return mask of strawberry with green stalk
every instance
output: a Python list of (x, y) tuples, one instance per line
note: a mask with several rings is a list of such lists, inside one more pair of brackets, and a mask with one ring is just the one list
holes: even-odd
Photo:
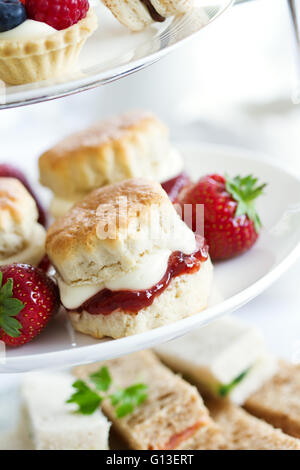
[(182, 208), (182, 212), (184, 217), (184, 205), (192, 205), (192, 215), (191, 220), (185, 220), (193, 231), (197, 231), (197, 224), (200, 222), (197, 219), (197, 205), (204, 205), (204, 220), (200, 220), (204, 225), (204, 234), (210, 249), (210, 255), (213, 260), (222, 260), (234, 257), (247, 251), (254, 245), (258, 238), (261, 227), (261, 222), (258, 214), (256, 210), (256, 201), (258, 197), (262, 195), (266, 184), (258, 184), (258, 179), (250, 175), (245, 177), (237, 176), (233, 178), (225, 177), (215, 174), (211, 174), (203, 177), (195, 184), (189, 186), (182, 191), (179, 196), (179, 202)]
[(18, 264), (14, 264), (0, 267), (0, 340), (9, 346), (20, 346), (27, 343), (33, 339), (45, 328), (49, 321), (58, 310), (60, 305), (58, 289), (54, 281), (41, 270), (30, 265)]

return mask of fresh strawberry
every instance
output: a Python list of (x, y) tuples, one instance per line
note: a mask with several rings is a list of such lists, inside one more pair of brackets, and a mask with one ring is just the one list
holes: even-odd
[[(233, 179), (214, 174), (203, 177), (195, 184), (182, 191), (180, 195), (180, 203), (183, 213), (187, 210), (186, 204), (192, 205), (192, 216), (190, 221), (186, 221), (193, 231), (197, 231), (197, 224), (204, 222), (204, 234), (210, 248), (210, 254), (213, 260), (218, 260), (227, 259), (241, 254), (251, 248), (257, 240), (261, 226), (261, 222), (255, 208), (255, 199), (264, 193), (265, 184), (257, 185), (258, 180), (251, 175), (244, 177), (237, 176)], [(197, 205), (204, 205), (204, 220), (201, 221), (197, 220)]]
[(38, 218), (39, 223), (45, 227), (47, 226), (47, 217), (46, 213), (39, 200), (28, 181), (25, 175), (18, 169), (8, 164), (0, 164), (0, 177), (6, 177), (15, 178), (19, 180), (26, 188), (35, 200), (38, 208), (39, 214), (39, 220)]
[(58, 289), (55, 283), (42, 271), (29, 265), (15, 264), (0, 267), (0, 338), (6, 345), (14, 347), (24, 345), (36, 337), (45, 327), (51, 318), (58, 310), (60, 305)]
[(58, 30), (62, 30), (68, 28), (77, 23), (82, 19), (85, 18), (89, 9), (89, 0), (26, 0), (25, 3), (27, 14), (29, 18), (38, 21), (43, 22)]
[(177, 176), (163, 183), (162, 184), (163, 189), (166, 191), (171, 201), (174, 203), (177, 201), (177, 198), (180, 191), (185, 187), (191, 183), (190, 177), (189, 177), (187, 173), (183, 172)]

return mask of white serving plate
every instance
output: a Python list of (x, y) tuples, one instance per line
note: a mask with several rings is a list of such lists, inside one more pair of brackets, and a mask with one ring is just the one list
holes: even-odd
[(259, 241), (251, 251), (236, 259), (216, 264), (215, 269), (214, 291), (208, 308), (204, 311), (191, 317), (163, 327), (141, 334), (117, 340), (106, 339), (98, 341), (84, 335), (75, 333), (70, 326), (64, 313), (55, 318), (41, 335), (32, 342), (20, 348), (7, 350), (5, 361), (0, 366), (0, 373), (12, 373), (44, 368), (64, 368), (72, 365), (108, 359), (144, 349), (176, 338), (195, 328), (203, 325), (221, 315), (234, 311), (261, 293), (285, 272), (300, 255), (300, 179), (291, 173), (266, 161), (265, 157), (247, 151), (218, 146), (193, 144), (183, 144), (179, 147), (184, 156), (187, 170), (195, 179), (204, 174), (212, 172), (228, 173), (232, 175), (253, 173), (268, 183), (266, 195), (259, 200), (259, 209), (264, 226)]
[(0, 86), (0, 109), (15, 107), (45, 101), (78, 92), (114, 81), (143, 68), (153, 63), (172, 50), (185, 40), (192, 37), (196, 33), (219, 16), (235, 0), (196, 0), (195, 10), (179, 18), (170, 18), (163, 23), (154, 25), (139, 33), (133, 33), (127, 28), (123, 26), (116, 20), (108, 9), (98, 0), (91, 1), (96, 11), (99, 19), (99, 28), (87, 42), (81, 54), (77, 69), (57, 80), (47, 81), (21, 86), (10, 86), (6, 87)]

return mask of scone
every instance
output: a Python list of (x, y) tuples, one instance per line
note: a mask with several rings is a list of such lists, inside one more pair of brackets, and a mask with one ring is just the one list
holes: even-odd
[(0, 177), (0, 265), (10, 264), (15, 262), (29, 264), (37, 266), (45, 255), (45, 245), (46, 231), (38, 222), (38, 212), (36, 204), (33, 198), (21, 183), (17, 179)]
[[(89, 8), (88, 1), (75, 1), (70, 9), (68, 3), (65, 7), (58, 2), (55, 13), (51, 5), (43, 5), (39, 2), (27, 1), (26, 6), (17, 0), (15, 0), (7, 5), (0, 5), (0, 9), (5, 8), (5, 14), (9, 15), (10, 20), (1, 25), (0, 34), (0, 79), (8, 84), (17, 85), (55, 78), (67, 72), (75, 66), (82, 47), (86, 40), (97, 29), (97, 17), (93, 10)], [(77, 12), (72, 9), (76, 6), (78, 2)]]
[(162, 183), (179, 175), (183, 167), (183, 163), (179, 154), (170, 144), (167, 127), (150, 113), (133, 111), (101, 122), (81, 132), (71, 135), (43, 154), (39, 159), (40, 179), (41, 184), (51, 189), (54, 194), (50, 210), (54, 218), (62, 215), (72, 207), (74, 203), (80, 200), (93, 190), (102, 186), (135, 177), (146, 177)]
[(65, 216), (58, 219), (49, 229), (46, 242), (46, 251), (57, 271), (57, 278), (63, 305), (68, 309), (71, 321), (75, 329), (98, 339), (106, 336), (118, 338), (143, 332), (195, 314), (206, 307), (211, 286), (213, 269), (204, 240), (194, 234), (180, 218), (167, 195), (158, 183), (140, 179), (133, 179), (95, 190), (74, 206)]
[(180, 15), (185, 13), (191, 9), (194, 4), (194, 0), (128, 0), (124, 2), (124, 0), (102, 0), (103, 2), (111, 11), (118, 20), (133, 31), (138, 31), (142, 30), (149, 25), (155, 22), (163, 22), (167, 17)]

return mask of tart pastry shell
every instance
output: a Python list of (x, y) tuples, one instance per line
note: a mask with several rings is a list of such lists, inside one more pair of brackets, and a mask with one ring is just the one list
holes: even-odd
[(88, 38), (97, 28), (97, 16), (91, 9), (85, 18), (69, 28), (39, 39), (13, 40), (0, 40), (0, 79), (9, 84), (14, 85), (18, 85), (40, 81), (58, 77), (72, 69), (76, 64), (80, 52), (85, 42)]

